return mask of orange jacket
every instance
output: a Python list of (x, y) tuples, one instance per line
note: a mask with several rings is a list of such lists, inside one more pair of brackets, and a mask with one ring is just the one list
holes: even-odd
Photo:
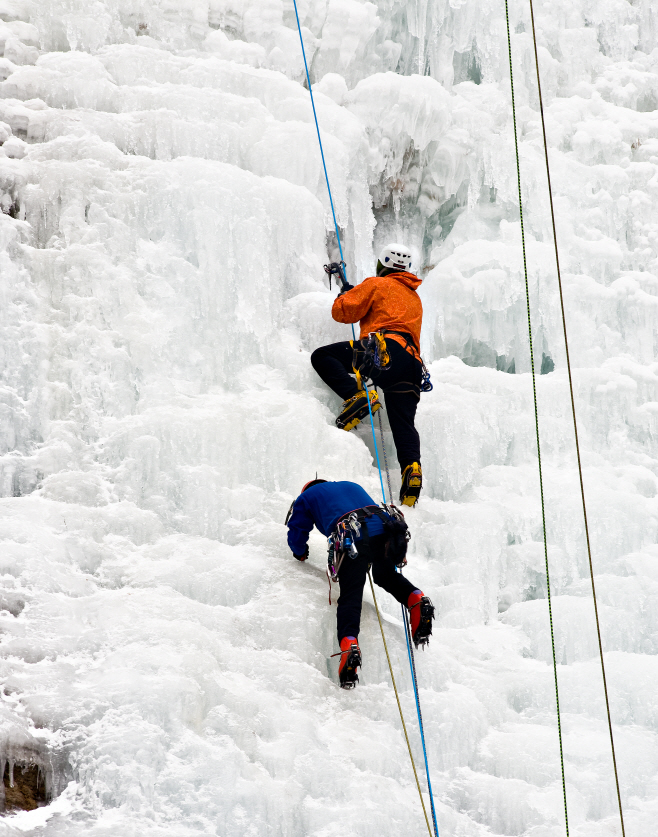
[[(385, 330), (401, 331), (410, 334), (414, 341), (417, 355), (420, 345), (420, 336), (422, 321), (422, 302), (415, 291), (423, 281), (412, 273), (400, 272), (381, 277), (370, 277), (349, 291), (337, 297), (333, 304), (332, 311), (333, 320), (343, 323), (354, 323), (360, 320), (360, 339), (367, 337), (370, 332)], [(394, 339), (404, 347), (405, 339), (391, 334), (387, 339)]]

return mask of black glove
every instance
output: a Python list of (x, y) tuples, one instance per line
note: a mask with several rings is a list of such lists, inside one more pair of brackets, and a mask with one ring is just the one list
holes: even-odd
[(304, 553), (298, 555), (294, 553), (293, 554), (294, 556), (297, 560), (302, 562), (308, 559), (309, 555), (309, 549), (308, 545), (305, 549)]
[(354, 287), (353, 285), (346, 281), (345, 281), (342, 286), (340, 291), (339, 292), (338, 296), (339, 296), (348, 291), (353, 289)]

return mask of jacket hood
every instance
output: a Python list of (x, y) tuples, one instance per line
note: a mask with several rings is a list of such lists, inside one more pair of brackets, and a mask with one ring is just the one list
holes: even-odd
[(393, 273), (383, 278), (394, 279), (405, 285), (414, 291), (422, 284), (422, 280), (413, 273), (401, 271), (402, 272)]

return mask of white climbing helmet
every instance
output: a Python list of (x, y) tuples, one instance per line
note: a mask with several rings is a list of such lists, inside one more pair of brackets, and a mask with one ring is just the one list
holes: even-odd
[(383, 268), (406, 271), (410, 271), (412, 262), (412, 254), (410, 249), (406, 245), (395, 243), (391, 243), (384, 247), (379, 256), (379, 262)]

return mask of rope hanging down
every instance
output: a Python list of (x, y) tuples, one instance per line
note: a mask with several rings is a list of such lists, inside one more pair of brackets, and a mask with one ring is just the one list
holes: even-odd
[(550, 627), (558, 729), (566, 834), (569, 835), (568, 815), (563, 747), (556, 657), (549, 568), (546, 533), (545, 507), (539, 429), (538, 409), (534, 360), (526, 252), (523, 215), (520, 164), (514, 89), (508, 0), (505, 0), (505, 8), (510, 72), (512, 111), (513, 119), (520, 221), (525, 285), (533, 395), (541, 504), (543, 540), (547, 586), (547, 595)]
[[(379, 458), (378, 448), (376, 440), (374, 425), (372, 410), (370, 399), (370, 394), (366, 380), (364, 377), (363, 382), (366, 393), (366, 397), (368, 405), (369, 415), (372, 435), (376, 457), (376, 461), (378, 469), (381, 490), (384, 503), (386, 503), (386, 496), (383, 483), (383, 479), (381, 466)], [(389, 492), (390, 490), (390, 479), (389, 481)], [(388, 476), (388, 470), (387, 472), (387, 478)]]
[(301, 29), (296, 0), (293, 0), (300, 41), (304, 63), (308, 87), (310, 95), (314, 118), (320, 150), (326, 183), (332, 212), (335, 229), (341, 260), (344, 261), (341, 242), (334, 206), (326, 165), (321, 138), (310, 78)]
[[(435, 837), (439, 837), (439, 833), (431, 783), (421, 709), (420, 704), (415, 662), (415, 657), (412, 645), (411, 632), (407, 609), (401, 604), (402, 619), (405, 626), (405, 636), (412, 681), (424, 759)], [(390, 504), (394, 503), (393, 498), (381, 416), (381, 411), (378, 411), (380, 438), (386, 473)], [(373, 440), (376, 446), (373, 426)], [(386, 496), (383, 501), (386, 502)]]
[(575, 405), (574, 391), (572, 378), (564, 303), (554, 209), (547, 144), (547, 138), (542, 96), (535, 25), (533, 2), (529, 0), (537, 81), (543, 140), (555, 255), (567, 367), (578, 470), (587, 550), (591, 582), (599, 651), (608, 725), (615, 780), (622, 834), (625, 837), (624, 820), (617, 765), (604, 660), (596, 594), (587, 513)]
[(368, 569), (368, 576), (375, 606), (380, 629), (396, 699), (402, 723), (404, 734), (408, 749), (419, 795), (429, 835), (432, 837), (432, 833), (427, 815), (418, 777), (408, 736), (399, 697), (387, 646), (381, 618), (377, 602), (370, 569)]
[[(406, 608), (401, 604), (402, 617), (405, 627), (405, 636), (412, 679), (413, 688), (425, 765), (426, 776), (430, 801), (435, 837), (439, 837), (437, 821), (429, 770), (423, 724), (419, 698), (414, 656), (410, 641), (411, 632)], [(414, 761), (408, 739), (388, 651), (370, 572), (368, 571), (369, 578), (389, 667), (411, 760), (427, 825), (431, 836), (431, 832), (419, 784)], [(369, 409), (369, 414), (371, 429), (384, 504), (386, 502), (386, 495), (384, 490), (383, 479), (368, 388), (366, 381), (364, 380)], [(387, 483), (389, 492), (390, 502), (393, 502), (389, 471), (385, 448), (381, 416), (378, 412), (382, 449), (386, 470)]]
[[(410, 628), (405, 607), (401, 604), (402, 617), (405, 627), (405, 635), (413, 688), (425, 765), (426, 776), (430, 801), (435, 837), (439, 837), (437, 821), (429, 770), (423, 724), (419, 698), (414, 656), (410, 641)], [(364, 381), (368, 403), (370, 423), (383, 500), (386, 504), (386, 494), (384, 488), (383, 479), (373, 418), (368, 387), (366, 381)], [(389, 471), (385, 448), (381, 415), (378, 415), (381, 438), (382, 450), (385, 462), (387, 482), (389, 491), (390, 502), (393, 502)], [(391, 676), (398, 701), (398, 705), (400, 708), (399, 700), (386, 644), (380, 619), (380, 626), (388, 660)], [(409, 748), (410, 755), (414, 769), (414, 774), (418, 782), (412, 754)], [(427, 818), (423, 802), (423, 810), (427, 821)], [(400, 707), (402, 721), (404, 728), (404, 721)], [(377, 604), (375, 599), (376, 609)]]
[[(309, 93), (311, 101), (324, 172), (332, 213), (341, 262), (344, 262), (341, 240), (336, 217), (321, 138), (301, 29), (296, 0), (293, 0)], [(392, 681), (415, 779), (428, 832), (432, 836), (431, 830), (409, 741), (386, 642), (371, 575), (368, 570), (369, 579)], [(439, 837), (427, 760), (415, 671), (410, 651), (410, 662), (412, 669), (415, 697), (420, 726), (421, 738), (423, 746), (427, 779), (435, 831), (435, 837)], [(382, 473), (376, 439), (369, 392), (367, 385), (364, 381), (365, 386), (377, 464), (383, 498), (386, 503)], [(391, 493), (390, 480), (386, 464), (389, 493)], [(352, 336), (356, 339), (354, 325), (352, 324)], [(405, 616), (405, 630), (407, 625)], [(381, 416), (379, 419), (381, 429)]]
[(401, 605), (402, 616), (405, 626), (405, 635), (408, 655), (412, 678), (416, 708), (423, 751), (427, 782), (434, 829), (435, 837), (439, 837), (438, 826), (429, 771), (427, 754), (422, 716), (419, 698), (414, 652), (412, 646), (412, 637), (411, 628), (408, 611)]
[(393, 505), (393, 495), (391, 486), (389, 469), (384, 441), (383, 427), (382, 425), (381, 410), (377, 412), (378, 418), (381, 442), (387, 480), (387, 484), (389, 495), (389, 502)]

